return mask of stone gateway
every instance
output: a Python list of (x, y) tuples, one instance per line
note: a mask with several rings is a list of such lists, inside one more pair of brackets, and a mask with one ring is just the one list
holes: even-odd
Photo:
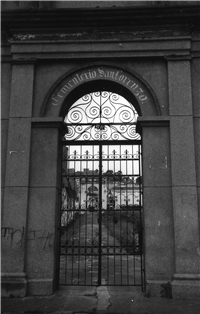
[(200, 106), (199, 80), (200, 66), (199, 52), (200, 30), (200, 6), (198, 2), (110, 1), (87, 1), (2, 1), (2, 106), (1, 110), (2, 142), (1, 156), (2, 164), (2, 297), (43, 296), (52, 295), (61, 285), (132, 286), (140, 286), (143, 293), (152, 296), (167, 296), (176, 299), (200, 299), (200, 248), (199, 244), (200, 208)]

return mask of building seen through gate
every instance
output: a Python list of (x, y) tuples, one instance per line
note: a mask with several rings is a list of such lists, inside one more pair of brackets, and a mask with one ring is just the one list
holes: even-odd
[(135, 286), (152, 296), (160, 296), (164, 288), (173, 298), (186, 299), (200, 299), (199, 207), (200, 201), (200, 147), (199, 143), (200, 125), (200, 109), (199, 76), (200, 70), (199, 49), (200, 33), (199, 2), (192, 1), (2, 1), (2, 108), (1, 112), (2, 126), (1, 174), (2, 178), (2, 296), (19, 297), (51, 294), (62, 285), (90, 285)]
[(65, 118), (67, 129), (63, 143), (62, 180), (62, 192), (60, 242), (60, 265), (59, 274), (60, 284), (77, 285), (139, 285), (143, 288), (143, 275), (144, 268), (142, 242), (142, 215), (141, 154), (140, 135), (136, 133), (136, 122), (138, 114), (133, 106), (123, 97), (115, 93), (105, 91), (95, 92), (83, 96), (70, 107)]

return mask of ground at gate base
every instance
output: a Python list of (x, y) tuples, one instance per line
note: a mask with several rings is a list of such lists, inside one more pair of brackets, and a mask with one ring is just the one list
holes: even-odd
[(69, 286), (67, 287), (62, 287), (52, 295), (47, 297), (38, 296), (22, 298), (2, 298), (1, 307), (1, 313), (7, 314), (22, 313), (28, 314), (35, 313), (41, 314), (45, 313), (64, 314), (87, 314), (91, 313), (98, 314), (160, 314), (200, 314), (200, 300), (180, 300), (152, 297), (146, 297), (141, 291), (141, 287), (109, 287), (105, 286), (95, 287), (75, 287)]

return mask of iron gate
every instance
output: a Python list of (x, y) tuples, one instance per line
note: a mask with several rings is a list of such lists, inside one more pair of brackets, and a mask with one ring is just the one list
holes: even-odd
[[(60, 285), (126, 285), (143, 286), (143, 267), (142, 232), (142, 184), (141, 161), (141, 147), (140, 138), (135, 141), (103, 141), (102, 135), (97, 141), (63, 141), (62, 180), (61, 222), (60, 235), (60, 264), (59, 281)], [(94, 126), (101, 134), (105, 129), (105, 122)], [(93, 129), (93, 123), (89, 127)]]

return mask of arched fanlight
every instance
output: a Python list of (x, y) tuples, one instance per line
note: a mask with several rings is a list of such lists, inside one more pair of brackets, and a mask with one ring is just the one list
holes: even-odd
[(67, 140), (93, 140), (97, 141), (112, 140), (141, 140), (140, 134), (136, 133), (136, 125), (138, 114), (133, 105), (122, 96), (108, 91), (98, 91), (85, 95), (74, 103), (70, 108), (64, 119), (65, 125), (66, 123), (67, 133), (63, 136)]

